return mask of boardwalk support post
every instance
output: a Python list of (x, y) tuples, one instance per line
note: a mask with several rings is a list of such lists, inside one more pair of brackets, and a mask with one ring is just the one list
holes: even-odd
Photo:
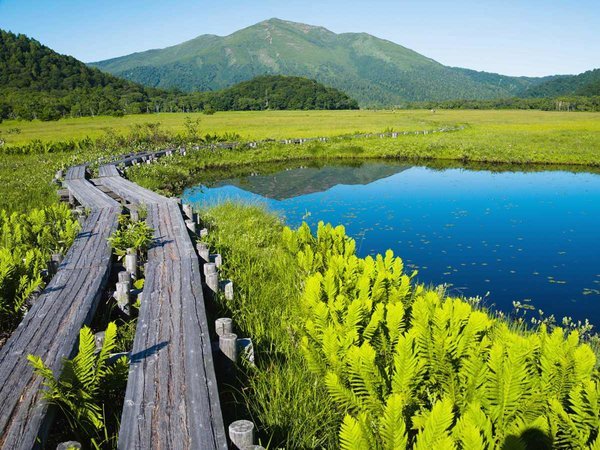
[(239, 420), (230, 424), (229, 429), (229, 436), (233, 445), (233, 448), (240, 450), (245, 450), (254, 445), (254, 424), (247, 420)]
[(233, 333), (228, 333), (219, 336), (219, 348), (229, 361), (236, 363), (238, 355), (237, 346), (237, 335)]
[(212, 292), (217, 293), (219, 285), (218, 278), (218, 274), (217, 269), (215, 263), (208, 263), (204, 265), (204, 271), (206, 279), (206, 284)]
[(219, 282), (219, 290), (223, 292), (226, 300), (230, 301), (234, 299), (233, 282), (230, 280), (224, 280)]
[(208, 244), (204, 242), (197, 242), (196, 245), (197, 250), (200, 257), (204, 262), (209, 262), (209, 257), (210, 253), (209, 251)]
[(130, 273), (134, 278), (137, 277), (137, 253), (134, 249), (130, 248), (128, 250), (127, 248), (127, 253), (125, 256), (125, 267), (126, 271)]
[(223, 335), (230, 334), (232, 333), (233, 329), (233, 323), (231, 318), (219, 318), (215, 320), (215, 331), (216, 333), (219, 337)]
[(61, 263), (63, 259), (63, 255), (60, 253), (54, 253), (56, 254), (52, 254), (51, 259), (49, 265), (49, 271), (51, 275), (52, 275), (56, 274)]
[(185, 222), (186, 225), (189, 230), (194, 234), (196, 233), (196, 223), (191, 219), (186, 219)]
[(130, 312), (129, 307), (130, 300), (131, 280), (130, 274), (126, 270), (118, 273), (118, 280), (119, 280), (116, 284), (116, 290), (114, 296), (118, 306), (125, 314), (129, 315)]
[(185, 215), (189, 219), (193, 219), (193, 210), (192, 205), (188, 203), (184, 203), (183, 205), (182, 203), (182, 208)]

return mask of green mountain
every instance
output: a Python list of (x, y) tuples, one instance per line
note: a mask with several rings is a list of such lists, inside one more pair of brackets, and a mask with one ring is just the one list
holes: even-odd
[(248, 81), (221, 91), (185, 93), (148, 87), (92, 68), (72, 57), (59, 54), (29, 37), (0, 30), (0, 122), (6, 118), (53, 120), (68, 116), (120, 115), (134, 113), (173, 111), (188, 111), (247, 109), (353, 109), (358, 107), (356, 101), (336, 89), (326, 87), (312, 80), (295, 77), (274, 76)]
[(342, 90), (364, 105), (378, 104), (392, 105), (410, 101), (444, 100), (458, 98), (481, 99), (513, 96), (545, 79), (506, 76), (445, 66), (398, 44), (363, 33), (350, 33), (336, 34), (324, 28), (275, 19), (270, 19), (223, 37), (212, 35), (203, 35), (178, 45), (158, 50), (151, 50), (91, 64), (108, 72), (152, 87), (177, 88), (187, 91), (220, 89), (265, 74), (281, 74), (307, 77)]
[(600, 69), (595, 69), (576, 75), (558, 76), (534, 86), (530, 86), (520, 94), (525, 97), (538, 97), (577, 96), (596, 96), (600, 95)]
[(152, 98), (163, 93), (114, 76), (89, 67), (73, 57), (62, 55), (26, 36), (0, 30), (0, 120), (10, 117), (26, 119), (38, 118), (44, 120), (56, 119), (66, 115), (87, 115), (144, 112)]

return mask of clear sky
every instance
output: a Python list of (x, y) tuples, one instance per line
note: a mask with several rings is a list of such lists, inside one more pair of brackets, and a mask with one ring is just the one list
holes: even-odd
[(176, 0), (0, 0), (0, 28), (26, 34), (59, 52), (72, 55), (86, 63), (154, 48), (160, 48), (176, 44), (203, 34), (227, 35), (239, 29), (272, 17), (323, 26), (335, 32), (365, 32), (393, 41), (445, 64), (512, 75), (536, 76), (563, 73), (578, 73), (600, 66), (600, 0), (506, 0), (502, 1), (474, 0), (433, 1), (373, 0), (368, 1), (228, 0), (205, 1)]

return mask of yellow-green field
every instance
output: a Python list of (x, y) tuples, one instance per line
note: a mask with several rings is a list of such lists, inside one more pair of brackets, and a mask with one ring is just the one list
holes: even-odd
[(33, 140), (54, 141), (100, 137), (109, 129), (119, 132), (127, 132), (133, 125), (159, 121), (163, 130), (178, 133), (184, 131), (185, 118), (200, 119), (200, 132), (222, 134), (228, 132), (238, 133), (242, 139), (283, 138), (296, 137), (331, 136), (360, 132), (377, 132), (392, 128), (397, 131), (419, 130), (465, 123), (489, 133), (512, 131), (525, 134), (529, 132), (555, 134), (579, 132), (600, 132), (600, 113), (576, 113), (529, 111), (498, 111), (448, 110), (435, 112), (419, 110), (380, 111), (361, 110), (357, 111), (278, 111), (256, 112), (218, 112), (211, 116), (198, 113), (169, 113), (146, 115), (134, 115), (122, 117), (91, 117), (45, 122), (6, 121), (0, 124), (0, 138), (8, 145), (25, 144)]
[[(233, 166), (299, 159), (364, 158), (398, 158), (414, 160), (449, 160), (459, 162), (578, 165), (582, 168), (600, 167), (600, 113), (581, 113), (526, 111), (366, 111), (281, 111), (259, 112), (219, 112), (213, 115), (193, 114), (167, 114), (69, 119), (52, 122), (28, 122), (6, 121), (0, 125), (0, 140), (6, 141), (0, 148), (0, 209), (22, 210), (55, 202), (55, 187), (49, 183), (56, 169), (106, 156), (168, 146), (195, 145), (203, 143), (197, 138), (210, 134), (238, 134), (241, 141), (272, 138), (335, 136), (366, 132), (427, 130), (464, 125), (460, 131), (401, 136), (397, 138), (337, 140), (295, 146), (265, 145), (256, 149), (240, 148), (234, 151), (214, 151), (180, 159), (176, 162), (133, 171), (130, 175), (150, 187), (178, 186), (202, 168), (217, 167), (227, 170)], [(198, 133), (191, 137), (185, 125), (187, 117), (200, 120)], [(153, 128), (134, 126), (160, 122), (159, 133)], [(20, 147), (40, 140), (46, 143)]]

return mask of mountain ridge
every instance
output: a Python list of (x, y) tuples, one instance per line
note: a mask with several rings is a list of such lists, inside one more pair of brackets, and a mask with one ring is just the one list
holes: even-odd
[(177, 88), (186, 91), (220, 89), (259, 75), (277, 74), (308, 77), (346, 92), (364, 105), (393, 105), (408, 101), (444, 100), (459, 98), (483, 99), (514, 96), (536, 84), (549, 80), (554, 77), (516, 77), (447, 66), (396, 43), (364, 33), (335, 33), (323, 27), (273, 18), (239, 30), (226, 36), (201, 35), (177, 45), (136, 53), (89, 64), (111, 73), (152, 87)]

